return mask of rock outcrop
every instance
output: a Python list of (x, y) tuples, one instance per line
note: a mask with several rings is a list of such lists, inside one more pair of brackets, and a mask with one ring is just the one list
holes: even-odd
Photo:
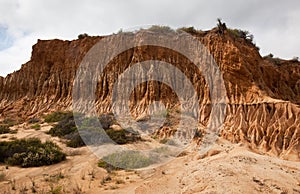
[[(270, 57), (261, 57), (257, 48), (251, 41), (238, 37), (228, 30), (221, 33), (216, 29), (204, 32), (198, 32), (193, 34), (210, 52), (222, 72), (227, 94), (226, 99), (226, 116), (221, 136), (233, 142), (242, 142), (249, 143), (253, 149), (257, 149), (291, 160), (300, 160), (300, 62), (293, 60), (283, 60)], [(33, 47), (31, 60), (22, 66), (20, 70), (8, 75), (4, 78), (0, 77), (0, 117), (31, 117), (55, 110), (65, 110), (72, 109), (72, 90), (77, 68), (85, 55), (93, 45), (104, 37), (86, 37), (81, 39), (72, 41), (51, 40), (45, 41), (40, 40)], [(188, 60), (181, 55), (168, 49), (158, 48), (154, 46), (146, 46), (127, 50), (113, 59), (104, 71), (104, 76), (99, 80), (97, 90), (97, 106), (98, 112), (111, 112), (111, 93), (113, 85), (120, 74), (127, 68), (137, 62), (156, 59), (173, 64), (184, 72), (199, 93), (200, 107), (202, 116), (200, 121), (203, 125), (207, 124), (210, 109), (208, 88), (204, 78), (192, 65)], [(170, 110), (178, 104), (178, 98), (171, 88), (159, 82), (153, 81), (141, 84), (133, 93), (131, 97), (131, 113), (136, 116), (143, 112), (151, 102), (161, 100)]]

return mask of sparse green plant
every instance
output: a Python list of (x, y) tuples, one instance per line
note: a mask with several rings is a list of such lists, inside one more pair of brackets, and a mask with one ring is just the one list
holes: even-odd
[(271, 53), (267, 55), (262, 58), (273, 58), (275, 56)]
[(73, 188), (73, 194), (82, 194), (83, 192), (82, 188), (80, 188), (82, 187), (77, 184), (75, 188)]
[(101, 185), (105, 185), (104, 184), (111, 181), (112, 180), (111, 176), (108, 175), (108, 176), (103, 177), (101, 181)]
[(166, 138), (162, 139), (158, 142), (162, 144), (165, 144), (170, 140)]
[(168, 147), (164, 146), (156, 148), (153, 150), (153, 151), (157, 153), (169, 153), (170, 151), (170, 149)]
[(110, 172), (114, 170), (120, 170), (120, 168), (114, 166), (101, 159), (98, 161), (98, 167), (106, 169), (109, 173)]
[(41, 128), (40, 124), (35, 124), (31, 126), (31, 128), (36, 130), (40, 130)]
[(0, 182), (7, 180), (6, 179), (6, 174), (3, 172), (1, 172), (0, 175)]
[(8, 133), (13, 134), (17, 134), (18, 130), (16, 129), (14, 130), (10, 130), (10, 132)]
[(188, 153), (187, 151), (185, 151), (181, 152), (181, 153), (176, 156), (178, 157), (183, 157), (189, 154)]
[(28, 190), (26, 186), (27, 185), (23, 185), (20, 189), (20, 192), (18, 193), (22, 194), (26, 194)]
[(92, 179), (96, 178), (95, 177), (96, 172), (95, 169), (93, 169), (87, 173), (89, 174), (87, 175), (91, 176)]
[(61, 171), (56, 175), (57, 179), (61, 179), (65, 178), (65, 177)]
[(31, 192), (33, 193), (37, 193), (37, 191), (35, 187), (33, 185), (31, 188)]
[(35, 181), (34, 178), (30, 177), (28, 178), (30, 179), (32, 186), (31, 184), (31, 189), (32, 193), (36, 193), (37, 192), (36, 187)]
[(75, 156), (83, 154), (82, 153), (82, 151), (77, 149), (73, 150), (71, 150), (66, 154), (69, 156)]
[(117, 179), (116, 182), (116, 184), (125, 184), (125, 181), (121, 179)]
[(62, 194), (63, 193), (62, 190), (62, 186), (59, 185), (54, 187), (54, 185), (52, 184), (50, 184), (50, 189), (48, 193), (51, 194)]
[(3, 124), (1, 125), (0, 126), (0, 134), (4, 134), (12, 132), (11, 131), (9, 127), (9, 125)]
[(28, 123), (33, 124), (40, 122), (40, 119), (33, 117), (35, 118), (30, 118), (28, 122)]
[(13, 136), (8, 139), (12, 141), (13, 141), (17, 140), (17, 137)]
[(60, 181), (60, 180), (65, 178), (65, 177), (61, 171), (59, 173), (55, 174), (48, 176), (50, 175), (46, 175), (45, 179), (44, 177), (45, 182), (56, 183)]
[(112, 190), (118, 189), (119, 187), (115, 185), (111, 185), (110, 188)]
[(16, 183), (15, 179), (11, 179), (13, 180), (10, 180), (11, 189), (14, 190), (16, 190)]
[(74, 132), (72, 135), (68, 135), (68, 139), (69, 139), (71, 140), (67, 141), (66, 145), (69, 147), (75, 148), (84, 146), (85, 144), (83, 140), (78, 132)]
[(85, 180), (85, 173), (82, 173), (81, 175), (81, 179), (84, 180)]
[(9, 118), (7, 118), (2, 121), (3, 124), (8, 126), (11, 127), (17, 124), (18, 122), (13, 119)]

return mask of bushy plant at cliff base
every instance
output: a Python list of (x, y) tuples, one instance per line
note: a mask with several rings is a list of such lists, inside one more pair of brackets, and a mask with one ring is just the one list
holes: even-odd
[(13, 141), (5, 142), (0, 142), (0, 162), (4, 162), (11, 165), (15, 165), (23, 167), (36, 167), (45, 165), (49, 165), (57, 163), (66, 159), (66, 154), (62, 152), (60, 148), (54, 143), (49, 141), (42, 143), (40, 139), (34, 138), (30, 138), (28, 139), (22, 139)]
[(11, 130), (10, 129), (8, 125), (0, 125), (0, 134), (3, 134), (10, 133)]
[(98, 161), (98, 167), (104, 168), (108, 171), (113, 170), (118, 170), (122, 168), (127, 169), (133, 169), (146, 167), (154, 163), (154, 159), (150, 157), (136, 151), (121, 151), (123, 152), (119, 152), (108, 155), (104, 157)]
[(97, 117), (84, 117), (84, 115), (77, 113), (76, 117), (80, 125), (78, 130), (74, 118), (73, 113), (69, 112), (50, 113), (53, 116), (48, 116), (51, 118), (59, 115), (60, 120), (56, 120), (57, 124), (46, 133), (50, 134), (52, 136), (56, 136), (68, 140), (67, 146), (72, 147), (80, 147), (85, 145), (85, 144), (81, 137), (79, 133), (80, 130), (85, 131), (83, 130), (90, 131), (99, 131), (98, 126), (100, 122), (106, 133), (112, 140), (118, 144), (123, 144), (130, 143), (141, 139), (139, 136), (128, 131), (123, 129), (121, 130), (114, 130), (110, 128), (115, 122), (113, 115), (109, 114), (104, 114)]

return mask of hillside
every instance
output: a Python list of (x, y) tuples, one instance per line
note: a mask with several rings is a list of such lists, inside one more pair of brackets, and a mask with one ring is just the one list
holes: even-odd
[[(227, 29), (221, 32), (218, 28), (207, 31), (193, 31), (192, 34), (208, 49), (222, 73), (226, 90), (226, 113), (224, 125), (220, 136), (235, 143), (240, 142), (249, 143), (252, 148), (286, 159), (299, 161), (300, 139), (300, 62), (293, 60), (285, 60), (269, 57), (261, 57), (257, 47), (248, 39), (237, 34), (232, 30)], [(87, 37), (72, 41), (52, 40), (40, 40), (33, 46), (31, 60), (23, 65), (21, 69), (0, 79), (0, 118), (18, 118), (22, 119), (38, 117), (45, 113), (60, 110), (72, 110), (72, 92), (76, 71), (88, 50), (104, 37)], [(202, 117), (201, 124), (206, 125), (208, 121), (209, 109), (209, 94), (205, 80), (201, 74), (195, 73), (192, 64), (179, 54), (172, 51), (151, 46), (146, 46), (135, 49), (130, 49), (114, 58), (105, 71), (105, 79), (99, 81), (97, 91), (97, 107), (98, 113), (111, 112), (111, 100), (113, 84), (116, 79), (123, 71), (134, 63), (154, 59), (167, 62), (173, 64), (184, 72), (189, 78), (199, 93), (200, 110)], [(161, 100), (167, 108), (171, 110), (178, 104), (178, 100), (172, 91), (163, 84), (156, 82), (146, 82), (134, 92), (131, 98), (132, 105), (131, 110), (132, 114), (137, 116), (145, 111), (146, 107), (155, 100)]]

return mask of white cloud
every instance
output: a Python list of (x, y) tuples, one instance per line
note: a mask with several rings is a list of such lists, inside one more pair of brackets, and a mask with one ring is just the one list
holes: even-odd
[(32, 45), (39, 39), (51, 39), (55, 38), (68, 39), (75, 39), (77, 35), (85, 32), (92, 35), (96, 35), (109, 34), (117, 31), (121, 28), (125, 29), (137, 26), (141, 26), (149, 24), (164, 24), (172, 27), (193, 26), (199, 29), (208, 29), (214, 27), (216, 23), (216, 18), (221, 17), (231, 27), (235, 27), (248, 30), (254, 34), (255, 39), (263, 54), (267, 54), (271, 52), (280, 57), (289, 58), (296, 56), (300, 56), (299, 50), (300, 40), (299, 35), (300, 31), (299, 18), (300, 12), (298, 0), (280, 1), (267, 0), (263, 1), (259, 0), (246, 1), (234, 0), (212, 0), (208, 1), (200, 0), (181, 1), (167, 0), (163, 1), (155, 0), (150, 1), (142, 0), (128, 0), (124, 1), (110, 0), (87, 0), (83, 1), (79, 0), (9, 0), (0, 0), (0, 25), (4, 25), (8, 28), (7, 32), (14, 40), (13, 44), (10, 48), (0, 51), (0, 75), (5, 75), (9, 72), (16, 70), (29, 59), (31, 52)]

